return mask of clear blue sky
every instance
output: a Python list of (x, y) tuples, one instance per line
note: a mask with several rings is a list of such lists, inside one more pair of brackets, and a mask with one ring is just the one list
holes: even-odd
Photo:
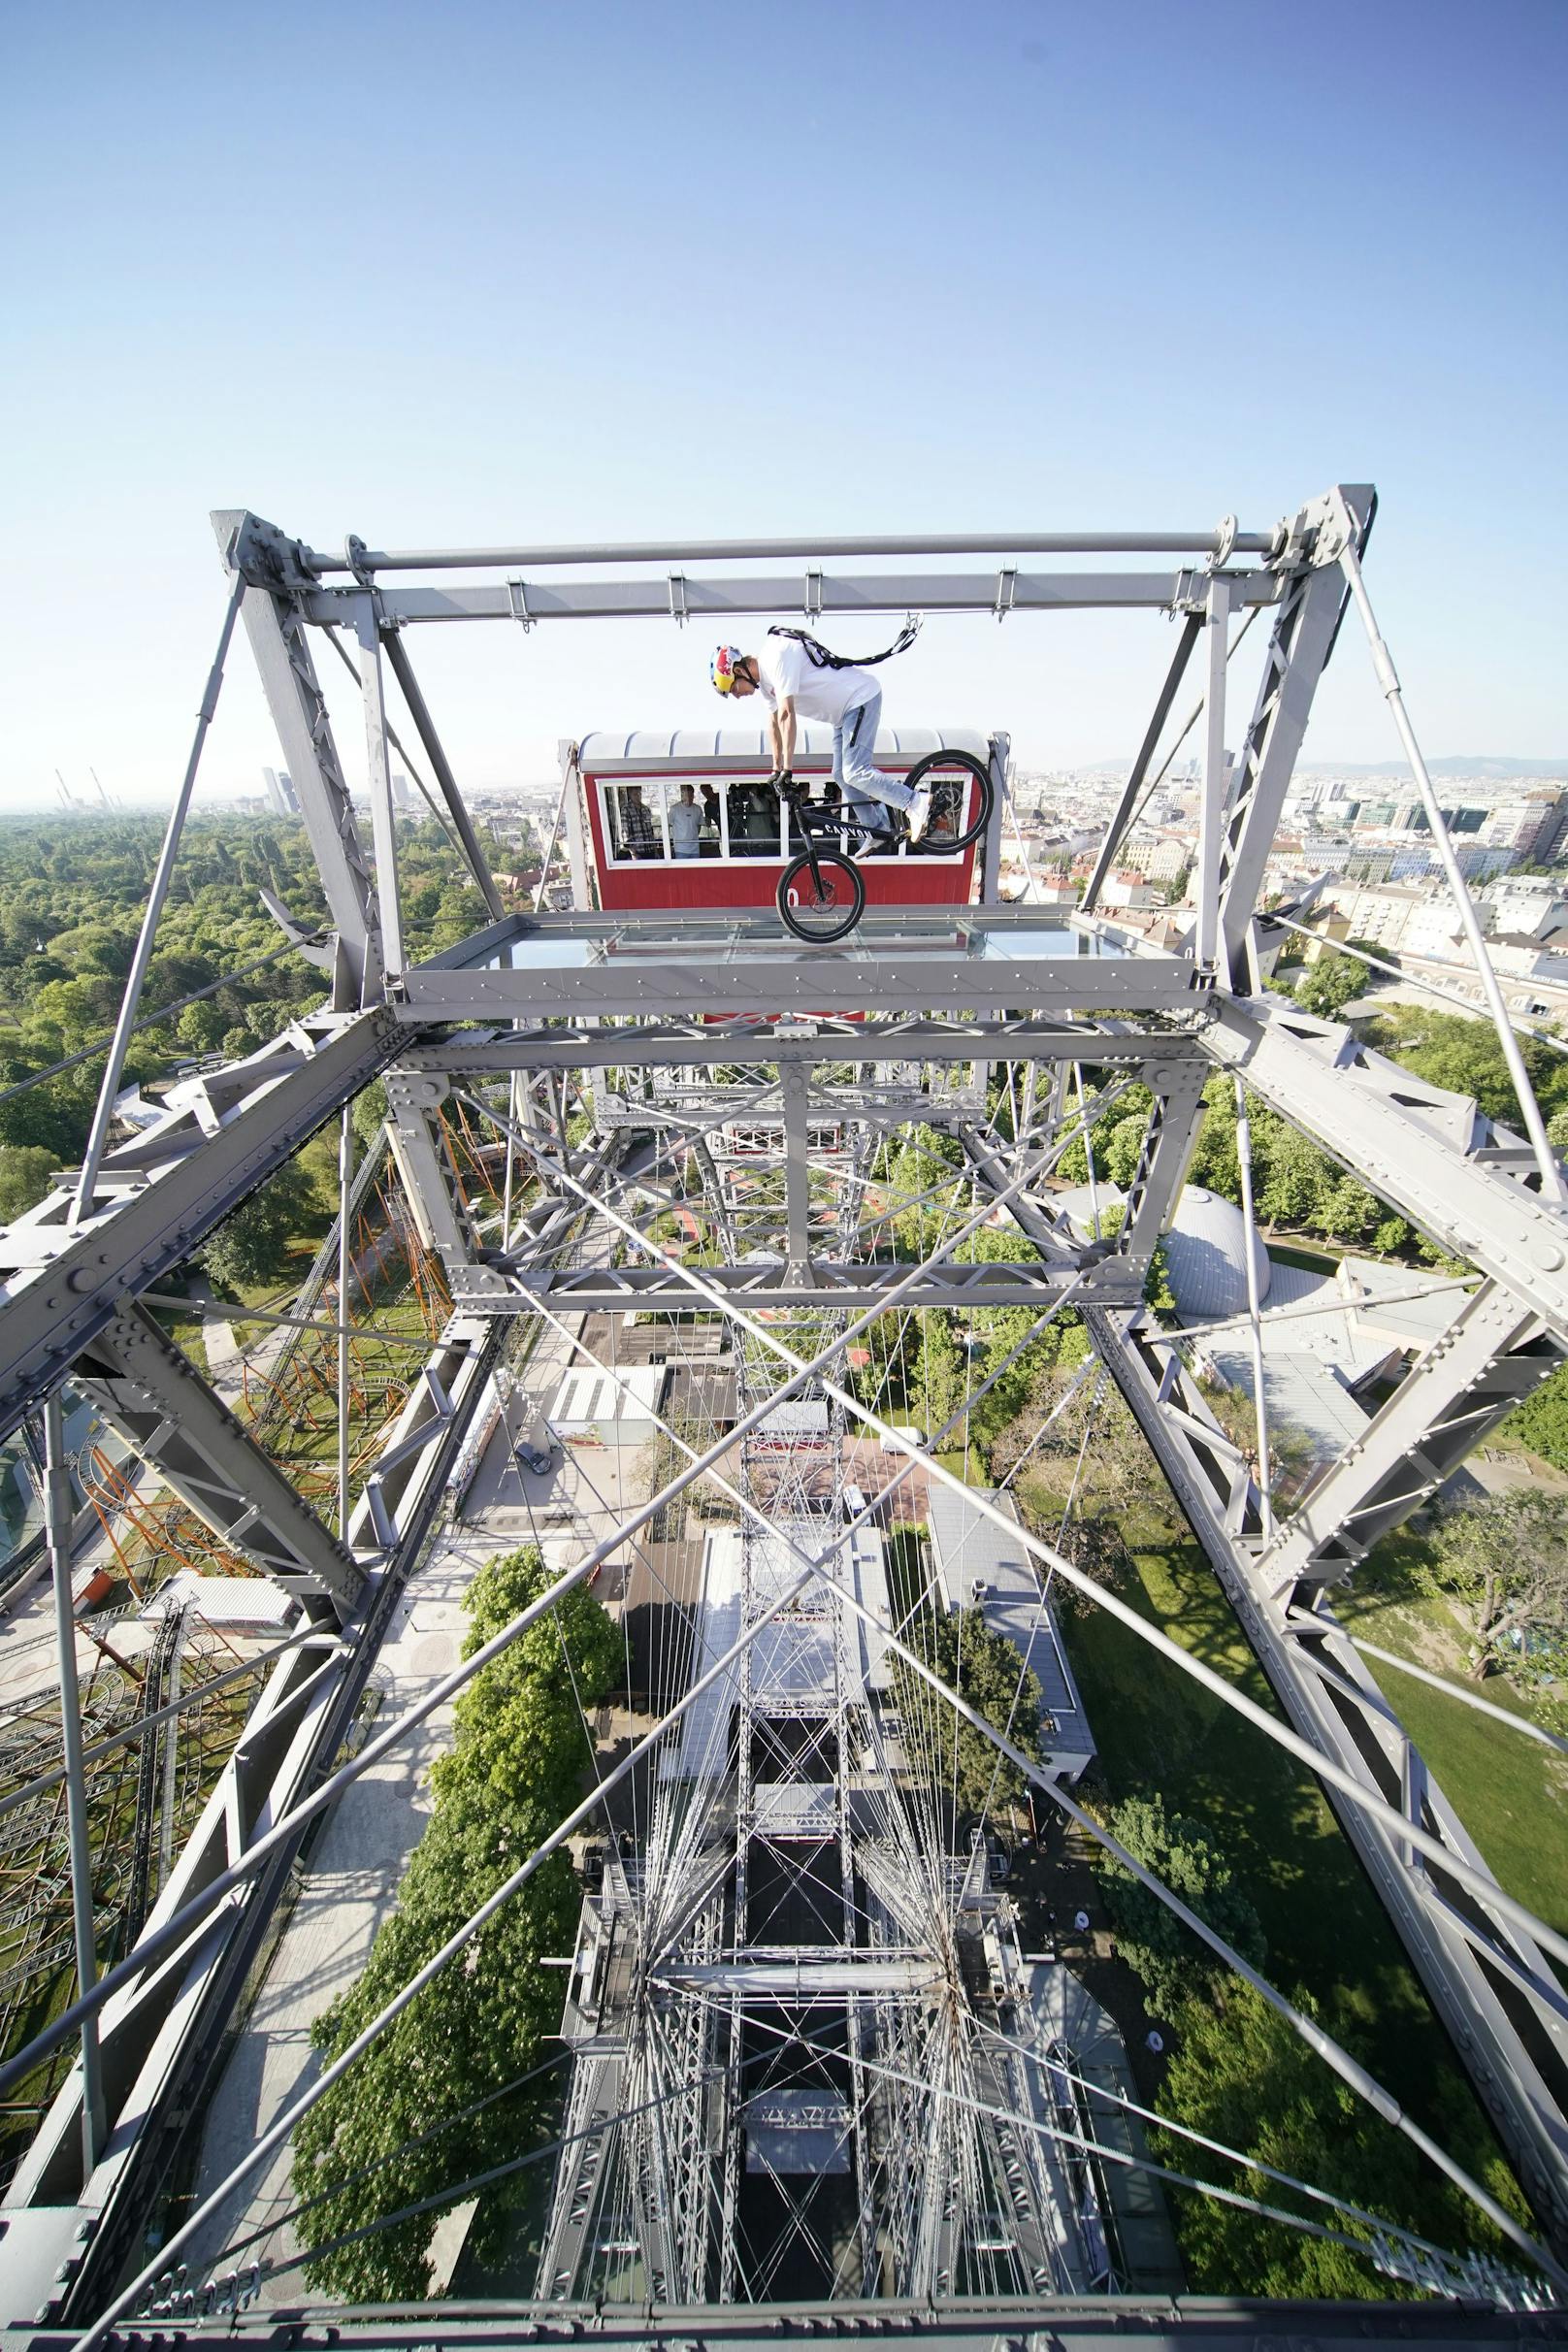
[[(355, 530), (373, 543), (985, 528), (1262, 526), (1334, 479), (1375, 479), (1384, 502), (1368, 577), (1429, 752), (1568, 753), (1563, 695), (1565, 73), (1568, 11), (1558, 0), (1067, 5), (101, 5), (12, 13), (4, 105), (8, 673), (0, 804), (44, 798), (55, 765), (141, 797), (173, 790), (222, 607), (209, 508), (247, 505), (320, 545)], [(710, 720), (706, 635), (652, 624), (421, 632), (414, 648), (462, 776), (480, 784), (550, 772), (555, 738), (592, 727)], [(892, 716), (1009, 727), (1030, 762), (1078, 762), (1131, 746), (1172, 640), (1160, 619), (941, 623), (888, 677)], [(1308, 758), (1383, 758), (1396, 748), (1358, 644), (1346, 636), (1308, 740)], [(249, 788), (276, 749), (242, 645), (210, 752), (213, 789)], [(363, 758), (357, 716), (340, 704), (344, 754)]]

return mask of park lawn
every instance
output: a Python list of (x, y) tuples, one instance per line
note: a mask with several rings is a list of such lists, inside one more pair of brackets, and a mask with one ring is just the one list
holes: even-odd
[(1341, 1252), (1333, 1245), (1308, 1246), (1295, 1242), (1277, 1241), (1267, 1238), (1268, 1257), (1294, 1268), (1315, 1273), (1331, 1273), (1338, 1264)]
[[(1263, 1971), (1282, 1990), (1311, 1994), (1326, 2026), (1353, 2048), (1434, 2137), (1497, 2189), (1505, 2173), (1498, 2146), (1355, 1854), (1310, 1776), (1254, 1727), (1092, 1604), (1063, 1628), (1112, 1803), (1159, 1789), (1171, 1812), (1192, 1814), (1213, 1832), (1258, 1914), (1269, 1945)], [(1138, 1577), (1122, 1594), (1143, 1616), (1277, 1715), (1268, 1687), (1198, 1547), (1145, 1516), (1127, 1527)]]
[[(1560, 1932), (1568, 1932), (1568, 1761), (1377, 1659), (1367, 1662), (1502, 1886)], [(1461, 1682), (1467, 1681), (1464, 1631), (1446, 1601), (1437, 1596), (1390, 1595), (1373, 1588), (1348, 1589), (1336, 1597), (1336, 1611), (1353, 1631)], [(1529, 1702), (1505, 1677), (1491, 1676), (1481, 1688), (1488, 1701), (1529, 1719)]]
[(933, 1454), (931, 1458), (963, 1483), (974, 1486), (989, 1486), (992, 1483), (977, 1449), (971, 1445), (967, 1449), (942, 1450)]

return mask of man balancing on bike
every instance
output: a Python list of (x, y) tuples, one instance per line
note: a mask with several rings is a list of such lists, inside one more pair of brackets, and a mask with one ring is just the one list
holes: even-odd
[[(833, 777), (841, 785), (851, 819), (861, 816), (867, 797), (904, 811), (911, 844), (920, 842), (931, 819), (931, 791), (924, 787), (913, 788), (875, 768), (873, 758), (883, 692), (868, 668), (833, 654), (802, 630), (773, 627), (760, 655), (745, 654), (731, 646), (717, 647), (709, 670), (718, 693), (743, 699), (759, 691), (768, 704), (774, 770), (769, 783), (783, 795), (793, 788), (792, 767), (798, 718), (818, 720), (833, 727)], [(919, 630), (918, 618), (907, 623), (893, 646), (867, 661), (877, 664), (909, 647)]]

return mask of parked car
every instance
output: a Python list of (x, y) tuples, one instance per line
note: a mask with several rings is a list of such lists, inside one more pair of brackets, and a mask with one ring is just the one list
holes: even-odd
[(558, 1449), (556, 1440), (543, 1415), (536, 1415), (515, 1448), (515, 1457), (521, 1467), (538, 1476), (546, 1475), (554, 1465)]

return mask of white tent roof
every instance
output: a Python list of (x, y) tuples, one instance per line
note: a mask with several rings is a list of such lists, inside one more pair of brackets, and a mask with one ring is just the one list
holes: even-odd
[(639, 1425), (656, 1420), (668, 1375), (667, 1364), (631, 1367), (616, 1379), (590, 1366), (568, 1373), (557, 1391), (547, 1417), (550, 1425), (559, 1432), (599, 1427), (608, 1429), (620, 1424)]

